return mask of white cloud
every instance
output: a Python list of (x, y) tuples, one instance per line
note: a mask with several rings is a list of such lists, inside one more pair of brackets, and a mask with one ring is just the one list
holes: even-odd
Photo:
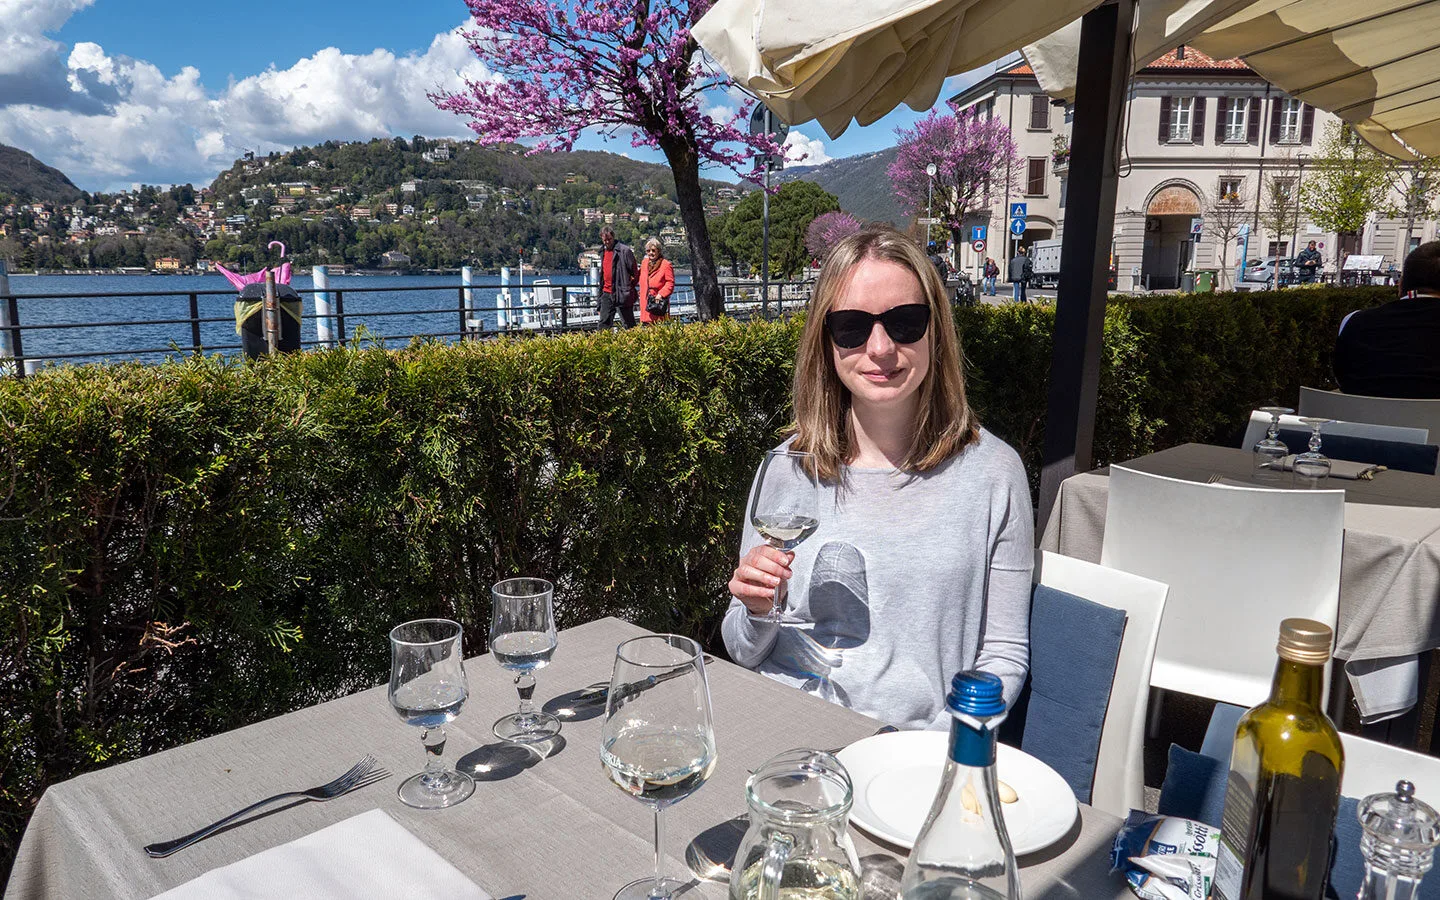
[[(461, 88), (462, 78), (483, 79), (489, 75), (457, 30), (437, 35), (426, 50), (401, 56), (380, 48), (367, 54), (346, 54), (334, 48), (323, 49), (283, 70), (274, 68), (232, 83), (218, 94), (205, 90), (198, 70), (189, 66), (169, 78), (151, 63), (105, 52), (99, 44), (78, 42), (62, 60), (63, 45), (44, 37), (93, 0), (0, 0), (0, 20), (15, 26), (0, 42), (0, 142), (17, 146), (64, 171), (83, 188), (111, 191), (137, 182), (206, 184), (246, 149), (264, 152), (332, 139), (345, 140), (395, 135), (469, 136), (462, 118), (436, 109), (425, 96), (429, 90)], [(24, 54), (29, 62), (18, 72), (12, 61)], [(6, 90), (23, 79), (24, 91)]]
[(784, 145), (786, 160), (786, 166), (792, 168), (818, 165), (830, 161), (825, 142), (821, 139), (809, 137), (797, 131), (792, 130), (787, 135)]

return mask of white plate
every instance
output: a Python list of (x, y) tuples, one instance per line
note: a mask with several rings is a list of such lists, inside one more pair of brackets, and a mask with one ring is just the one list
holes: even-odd
[[(854, 788), (854, 801), (850, 821), (873, 835), (905, 849), (911, 848), (928, 814), (939, 787), (948, 750), (948, 733), (936, 731), (903, 731), (869, 737), (847, 747), (836, 755), (850, 774)], [(1078, 803), (1068, 783), (1048, 765), (1020, 750), (999, 743), (997, 753), (997, 777), (1011, 785), (1018, 795), (1017, 803), (1001, 805), (1013, 851), (1018, 855), (1036, 852), (1059, 840), (1069, 831), (1078, 814)]]

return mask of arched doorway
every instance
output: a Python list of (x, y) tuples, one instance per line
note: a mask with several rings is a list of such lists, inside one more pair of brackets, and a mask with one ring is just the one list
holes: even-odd
[(1180, 286), (1181, 274), (1189, 269), (1193, 258), (1194, 246), (1190, 228), (1192, 219), (1201, 216), (1201, 205), (1197, 192), (1187, 185), (1171, 183), (1158, 189), (1147, 204), (1142, 269), (1142, 284), (1154, 290), (1175, 289)]

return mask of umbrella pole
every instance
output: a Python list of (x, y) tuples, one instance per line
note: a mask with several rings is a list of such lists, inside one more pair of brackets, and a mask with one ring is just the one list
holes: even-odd
[(267, 347), (267, 353), (272, 355), (277, 352), (279, 335), (279, 314), (274, 271), (267, 268), (265, 272), (264, 287), (263, 324)]
[(1118, 176), (1118, 146), (1129, 68), (1136, 0), (1112, 0), (1086, 13), (1082, 19), (1078, 71), (1084, 74), (1077, 84), (1072, 131), (1072, 152), (1056, 311), (1044, 443), (1038, 526), (1044, 529), (1064, 478), (1091, 468), (1101, 350)]

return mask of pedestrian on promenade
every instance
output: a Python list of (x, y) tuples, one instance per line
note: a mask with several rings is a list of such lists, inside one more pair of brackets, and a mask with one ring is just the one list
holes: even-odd
[(603, 330), (612, 327), (615, 312), (618, 307), (625, 328), (636, 326), (635, 311), (637, 292), (638, 266), (632, 249), (629, 245), (617, 242), (613, 229), (606, 225), (601, 232), (602, 251), (601, 270), (601, 289), (599, 299), (599, 327)]
[(1021, 303), (1027, 302), (1027, 291), (1028, 283), (1033, 273), (1033, 264), (1024, 245), (1016, 249), (1016, 254), (1009, 263), (1009, 269), (1008, 274), (1012, 287), (1014, 301)]
[(1300, 252), (1294, 260), (1294, 265), (1299, 271), (1301, 283), (1312, 283), (1316, 281), (1323, 261), (1315, 241), (1310, 241), (1306, 249)]
[(984, 293), (989, 296), (996, 296), (996, 283), (999, 273), (999, 268), (994, 259), (986, 256), (983, 272), (984, 281), (983, 286)]
[[(781, 446), (812, 454), (819, 478), (818, 529), (790, 553), (766, 544), (754, 529), (745, 528), (721, 633), (732, 660), (780, 682), (819, 692), (822, 677), (838, 703), (907, 729), (940, 728), (948, 721), (943, 688), (956, 671), (975, 668), (1000, 676), (1008, 703), (1019, 694), (1028, 667), (1033, 531), (1029, 485), (1017, 452), (982, 427), (966, 399), (961, 349), (944, 287), (920, 245), (891, 227), (871, 227), (846, 237), (828, 254), (816, 282), (797, 353), (794, 384), (795, 434)], [(764, 620), (777, 586), (791, 614), (813, 626), (793, 629)]]
[(664, 256), (662, 242), (652, 237), (645, 243), (645, 258), (640, 262), (639, 279), (639, 319), (642, 324), (652, 324), (668, 318), (670, 299), (675, 287), (673, 265)]

